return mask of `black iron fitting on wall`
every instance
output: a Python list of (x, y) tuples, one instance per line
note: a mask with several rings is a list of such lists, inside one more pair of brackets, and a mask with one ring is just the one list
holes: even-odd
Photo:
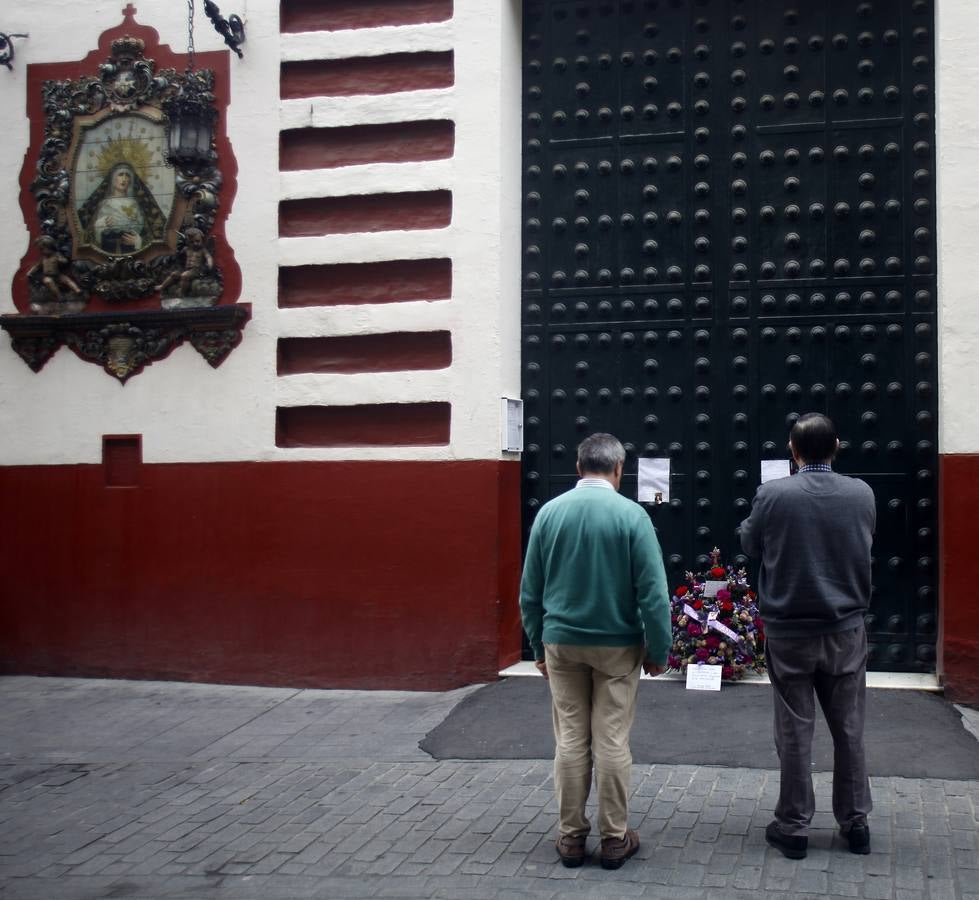
[(12, 64), (14, 57), (14, 49), (11, 38), (26, 38), (30, 36), (25, 33), (18, 33), (8, 34), (0, 32), (0, 65), (4, 65), (11, 71), (13, 67)]
[(245, 30), (242, 20), (236, 15), (232, 15), (226, 19), (221, 16), (219, 7), (211, 0), (204, 0), (204, 11), (213, 24), (216, 31), (223, 37), (226, 44), (237, 54), (239, 58), (244, 58), (240, 46), (245, 40)]

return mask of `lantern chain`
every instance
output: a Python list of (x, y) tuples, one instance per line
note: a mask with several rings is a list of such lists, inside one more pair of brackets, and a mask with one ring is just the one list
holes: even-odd
[(188, 54), (187, 73), (191, 72), (194, 68), (195, 58), (194, 31), (194, 22), (195, 4), (194, 0), (188, 0)]

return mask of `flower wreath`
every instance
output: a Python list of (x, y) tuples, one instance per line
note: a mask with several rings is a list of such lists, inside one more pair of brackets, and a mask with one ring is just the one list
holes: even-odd
[[(722, 665), (722, 680), (736, 680), (749, 670), (760, 672), (765, 671), (764, 650), (764, 626), (759, 614), (756, 594), (748, 585), (746, 570), (720, 565), (720, 552), (716, 547), (710, 554), (712, 565), (706, 574), (686, 572), (685, 583), (677, 587), (671, 599), (671, 616), (673, 631), (673, 641), (668, 658), (668, 669), (684, 672), (688, 665)], [(709, 582), (727, 582), (713, 596), (705, 596)]]

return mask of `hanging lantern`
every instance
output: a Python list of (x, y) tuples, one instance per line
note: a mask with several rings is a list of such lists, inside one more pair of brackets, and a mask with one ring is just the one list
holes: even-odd
[(200, 73), (188, 73), (187, 78), (175, 96), (162, 105), (169, 121), (167, 162), (176, 168), (193, 170), (211, 165), (216, 157), (211, 147), (217, 114), (212, 93), (200, 81)]
[(194, 61), (195, 55), (193, 33), (194, 0), (188, 0), (188, 66), (177, 93), (162, 104), (168, 120), (168, 147), (166, 158), (168, 163), (178, 169), (194, 171), (211, 166), (217, 157), (211, 146), (217, 117), (210, 79), (211, 73), (203, 71), (194, 72)]

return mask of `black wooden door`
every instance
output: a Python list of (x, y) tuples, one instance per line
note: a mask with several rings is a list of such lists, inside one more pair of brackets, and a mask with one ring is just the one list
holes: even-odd
[(764, 459), (786, 458), (787, 434), (796, 416), (813, 409), (833, 417), (844, 441), (836, 468), (870, 482), (878, 501), (872, 613), (868, 620), (874, 669), (932, 671), (935, 659), (937, 422), (933, 0), (524, 0), (524, 184), (523, 375), (527, 448), (523, 460), (525, 529), (542, 503), (573, 484), (576, 443), (595, 430), (619, 435), (629, 451), (623, 493), (636, 497), (637, 457), (670, 457), (673, 473), (670, 504), (649, 507), (673, 579), (704, 564), (713, 545), (730, 561), (740, 556), (735, 527), (747, 514)]

